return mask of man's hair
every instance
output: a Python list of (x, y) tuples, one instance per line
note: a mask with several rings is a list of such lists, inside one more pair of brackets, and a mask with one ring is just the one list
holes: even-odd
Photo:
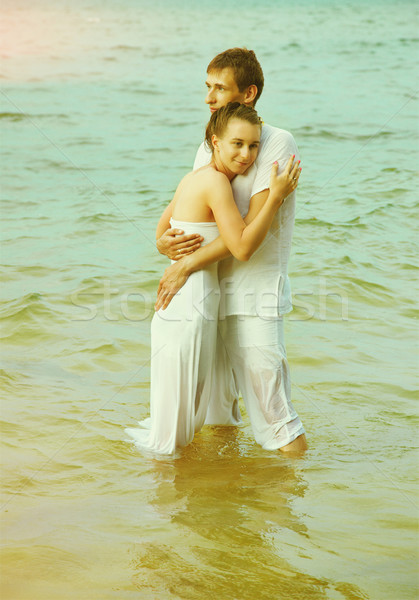
[(252, 124), (259, 125), (260, 129), (262, 126), (262, 122), (255, 109), (249, 106), (236, 102), (232, 102), (220, 108), (215, 112), (212, 115), (206, 127), (205, 142), (208, 148), (213, 152), (214, 150), (211, 137), (214, 135), (221, 137), (225, 131), (230, 120), (234, 118), (246, 121)]
[(243, 48), (236, 47), (225, 51), (214, 57), (207, 67), (207, 73), (220, 70), (227, 68), (231, 68), (234, 74), (234, 78), (241, 93), (251, 85), (257, 86), (257, 94), (253, 103), (254, 106), (262, 93), (264, 82), (264, 76), (261, 66), (256, 57), (254, 51)]

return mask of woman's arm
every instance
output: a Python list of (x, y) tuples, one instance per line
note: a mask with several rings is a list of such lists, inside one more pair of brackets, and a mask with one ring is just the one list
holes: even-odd
[(278, 177), (278, 164), (274, 163), (272, 167), (270, 186), (268, 196), (259, 212), (247, 226), (241, 216), (234, 201), (230, 183), (220, 172), (214, 180), (214, 184), (208, 194), (207, 201), (214, 215), (220, 234), (229, 250), (238, 260), (247, 261), (263, 241), (270, 227), (275, 214), (285, 199), (297, 187), (300, 170), (298, 161), (294, 166), (292, 156), (284, 170)]

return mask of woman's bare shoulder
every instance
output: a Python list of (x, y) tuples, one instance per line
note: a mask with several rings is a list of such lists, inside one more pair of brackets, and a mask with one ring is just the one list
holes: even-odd
[(210, 165), (209, 165), (192, 172), (195, 177), (197, 182), (199, 181), (203, 186), (217, 186), (230, 185), (229, 179), (225, 174), (218, 171)]
[(176, 194), (183, 193), (187, 193), (192, 190), (194, 194), (197, 194), (224, 190), (226, 186), (230, 187), (230, 183), (226, 175), (209, 166), (187, 173), (180, 182), (177, 189)]
[(188, 173), (180, 180), (180, 181), (176, 189), (175, 196), (174, 194), (174, 199), (176, 199), (178, 195), (182, 193), (189, 188), (192, 181), (193, 172), (192, 171)]

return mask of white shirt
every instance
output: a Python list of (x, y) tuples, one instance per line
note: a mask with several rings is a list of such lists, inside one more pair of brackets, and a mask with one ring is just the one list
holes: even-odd
[[(270, 318), (279, 316), (292, 310), (291, 289), (288, 274), (288, 267), (295, 216), (295, 191), (285, 201), (275, 215), (271, 228), (261, 245), (247, 262), (242, 262), (232, 257), (219, 262), (219, 278), (221, 293), (220, 318), (230, 315), (249, 315)], [(278, 160), (280, 171), (284, 168), (290, 156), (294, 154), (299, 160), (299, 154), (294, 138), (289, 132), (265, 124), (262, 128), (261, 140), (257, 159), (250, 169), (243, 175), (236, 176), (231, 183), (235, 200), (242, 217), (247, 214), (251, 197), (269, 187), (272, 164)], [(203, 142), (199, 148), (195, 159), (194, 170), (208, 164), (211, 159), (211, 153)]]

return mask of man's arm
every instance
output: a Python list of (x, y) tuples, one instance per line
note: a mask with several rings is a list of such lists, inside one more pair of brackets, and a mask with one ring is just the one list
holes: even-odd
[(173, 297), (183, 286), (186, 282), (189, 276), (194, 272), (202, 269), (231, 255), (220, 236), (215, 240), (191, 253), (183, 257), (175, 263), (167, 267), (161, 280), (158, 289), (155, 310), (166, 309)]
[[(207, 245), (180, 259), (177, 263), (173, 264), (166, 269), (158, 288), (155, 310), (164, 309), (168, 306), (172, 298), (183, 286), (191, 274), (225, 258), (232, 255), (224, 243), (221, 237), (219, 237)], [(269, 189), (266, 189), (253, 196), (250, 201), (249, 210), (247, 216), (243, 219), (247, 225), (254, 219), (261, 209), (266, 201), (269, 194)]]
[(182, 257), (194, 252), (200, 247), (203, 237), (198, 234), (191, 234), (185, 235), (182, 229), (171, 229), (170, 220), (172, 216), (173, 208), (173, 199), (166, 208), (161, 216), (156, 229), (156, 246), (159, 252), (172, 260), (178, 260)]

